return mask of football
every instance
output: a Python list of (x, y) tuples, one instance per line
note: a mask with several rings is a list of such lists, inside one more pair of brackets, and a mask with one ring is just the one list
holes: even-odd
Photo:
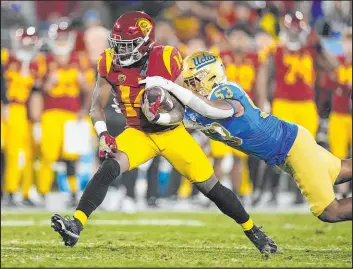
[(152, 105), (156, 100), (159, 95), (161, 98), (160, 102), (161, 102), (160, 106), (159, 111), (163, 113), (168, 112), (174, 107), (175, 102), (179, 102), (175, 99), (177, 98), (172, 97), (170, 93), (162, 88), (160, 87), (152, 87), (154, 88), (150, 88), (149, 90), (145, 92), (147, 94), (147, 98)]

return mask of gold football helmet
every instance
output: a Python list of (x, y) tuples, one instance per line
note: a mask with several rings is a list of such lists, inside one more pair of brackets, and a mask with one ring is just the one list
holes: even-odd
[(197, 92), (204, 96), (208, 96), (208, 95), (212, 90), (215, 86), (227, 80), (224, 67), (222, 61), (220, 57), (207, 51), (200, 51), (202, 52), (197, 52), (189, 56), (184, 59), (183, 68), (182, 74), (187, 88)]

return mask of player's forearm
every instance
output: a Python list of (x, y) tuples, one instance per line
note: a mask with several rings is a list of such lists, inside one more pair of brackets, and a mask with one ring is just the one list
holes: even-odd
[(224, 104), (219, 103), (217, 104), (200, 95), (198, 95), (187, 89), (179, 85), (169, 81), (167, 90), (174, 94), (176, 98), (178, 98), (181, 102), (183, 104), (189, 107), (195, 111), (206, 117), (214, 119), (222, 119), (230, 117), (234, 115), (235, 111), (231, 106), (224, 102)]
[(107, 131), (107, 127), (105, 121), (106, 120), (105, 117), (104, 109), (98, 108), (91, 109), (90, 112), (89, 116), (90, 115), (92, 123), (96, 131), (98, 136), (103, 132)]

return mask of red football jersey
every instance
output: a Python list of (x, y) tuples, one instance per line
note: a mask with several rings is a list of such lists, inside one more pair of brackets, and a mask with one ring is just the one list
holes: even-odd
[(298, 51), (294, 52), (287, 49), (281, 46), (274, 49), (274, 60), (276, 67), (275, 77), (276, 81), (275, 98), (278, 98), (290, 100), (313, 100), (315, 95), (314, 87), (316, 76), (314, 65), (314, 60), (316, 57), (316, 50), (312, 47), (305, 47)]
[(240, 85), (243, 89), (249, 96), (252, 100), (255, 97), (254, 90), (256, 82), (256, 78), (259, 65), (259, 61), (257, 53), (250, 52), (244, 57), (238, 60), (235, 59), (236, 55), (223, 53), (225, 55), (219, 54), (224, 58), (231, 57), (230, 63), (228, 59), (225, 64), (226, 73), (229, 81), (233, 81)]
[(58, 77), (58, 81), (56, 85), (51, 89), (47, 92), (44, 93), (44, 110), (53, 109), (58, 109), (70, 111), (74, 112), (78, 112), (81, 106), (80, 93), (80, 87), (78, 79), (81, 71), (83, 72), (82, 64), (77, 52), (73, 52), (70, 59), (68, 64), (64, 65), (61, 65), (57, 62), (54, 59), (50, 53), (47, 57), (47, 67), (48, 73), (52, 72), (56, 72)]
[(351, 99), (350, 99), (352, 92), (352, 64), (351, 59), (347, 59), (342, 56), (337, 57), (341, 65), (334, 72), (326, 73), (324, 81), (324, 88), (327, 88), (333, 91), (332, 100), (332, 111), (346, 114), (350, 114), (350, 105)]
[(1, 52), (2, 56), (2, 63), (4, 66), (4, 76), (6, 80), (7, 84), (7, 96), (10, 103), (26, 104), (30, 96), (32, 89), (40, 75), (39, 69), (40, 71), (39, 65), (36, 58), (32, 59), (30, 63), (26, 64), (20, 61), (9, 51), (3, 48)]
[(104, 78), (112, 85), (115, 97), (123, 114), (126, 118), (127, 123), (127, 127), (132, 127), (149, 133), (161, 131), (172, 128), (169, 126), (163, 126), (150, 123), (145, 116), (141, 109), (141, 102), (143, 93), (145, 89), (143, 85), (139, 85), (138, 82), (148, 76), (160, 76), (172, 81), (176, 80), (180, 74), (182, 69), (182, 59), (178, 50), (175, 47), (156, 45), (151, 48), (146, 66), (125, 68), (113, 64), (114, 57), (111, 49), (106, 49), (99, 57), (97, 66), (99, 75)]

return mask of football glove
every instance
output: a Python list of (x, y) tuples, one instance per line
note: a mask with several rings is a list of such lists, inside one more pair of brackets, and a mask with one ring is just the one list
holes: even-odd
[(147, 119), (151, 122), (155, 122), (158, 120), (159, 116), (159, 110), (161, 102), (161, 96), (158, 96), (155, 102), (154, 103), (150, 103), (148, 99), (148, 90), (146, 90), (144, 94), (144, 101), (142, 105), (142, 110)]
[(113, 154), (117, 152), (117, 146), (115, 138), (111, 136), (108, 132), (102, 132), (99, 137), (99, 153), (98, 151), (99, 159), (102, 161), (109, 157), (110, 158), (115, 158), (115, 154)]

